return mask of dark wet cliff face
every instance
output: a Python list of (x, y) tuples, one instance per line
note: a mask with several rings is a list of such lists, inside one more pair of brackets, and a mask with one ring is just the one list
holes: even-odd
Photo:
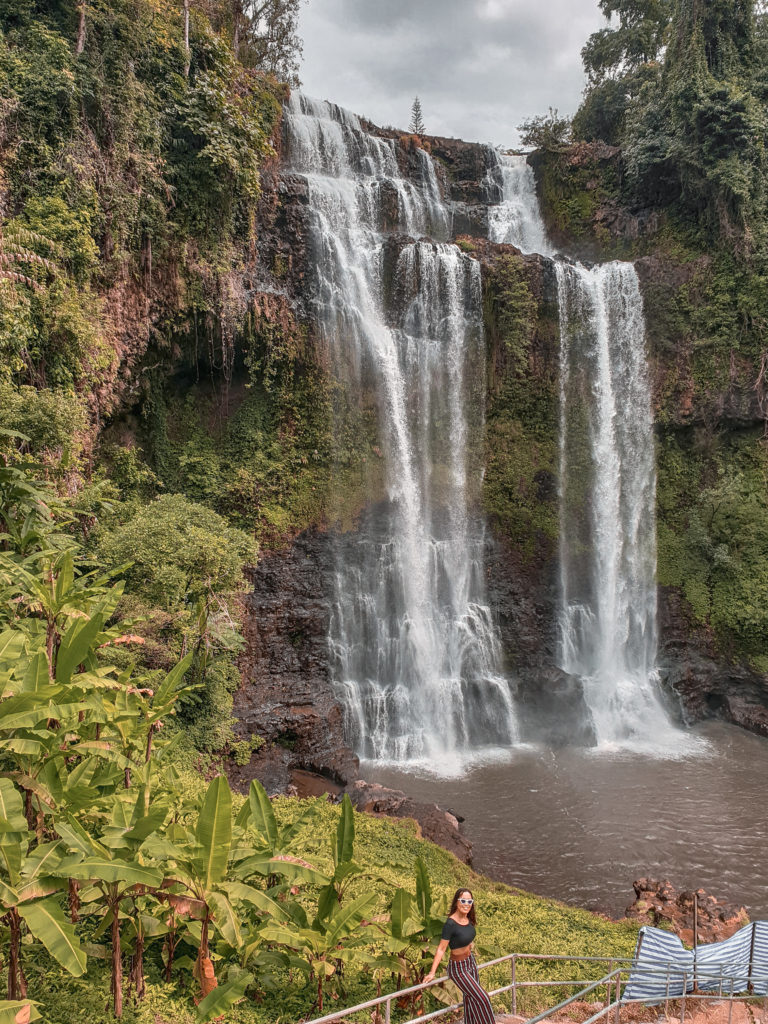
[[(619, 202), (620, 158), (617, 150), (577, 147), (565, 162), (539, 161), (537, 169), (548, 228), (562, 245), (580, 256), (635, 258), (645, 300), (651, 354), (659, 458), (659, 661), (664, 681), (678, 696), (689, 721), (718, 714), (757, 732), (768, 734), (768, 688), (765, 675), (718, 610), (725, 597), (717, 579), (695, 559), (710, 557), (695, 547), (701, 532), (694, 519), (700, 494), (729, 472), (729, 443), (749, 480), (758, 446), (745, 436), (762, 422), (767, 406), (764, 376), (754, 387), (759, 369), (740, 356), (723, 369), (719, 350), (708, 364), (696, 346), (692, 302), (706, 300), (711, 260), (676, 257), (662, 237), (663, 219), (653, 210), (631, 210)], [(453, 228), (462, 248), (481, 261), (488, 363), (483, 507), (491, 530), (486, 551), (487, 592), (500, 632), (506, 670), (517, 683), (517, 702), (525, 738), (573, 743), (570, 723), (581, 716), (580, 686), (557, 668), (558, 536), (558, 336), (556, 290), (551, 263), (487, 241), (487, 202), (495, 199), (485, 148), (449, 139), (416, 140), (406, 136), (399, 141), (398, 159), (403, 173), (418, 174), (417, 146), (427, 145), (437, 165), (441, 189), (455, 203)], [(310, 529), (261, 558), (246, 605), (248, 649), (243, 659), (243, 686), (235, 702), (244, 731), (257, 733), (268, 741), (240, 775), (258, 774), (281, 789), (297, 767), (307, 769), (349, 784), (359, 773), (356, 759), (344, 740), (343, 710), (333, 689), (329, 637), (335, 527), (325, 516), (321, 530)], [(266, 182), (261, 204), (260, 279), (303, 327), (303, 344), (326, 374), (328, 355), (319, 348), (307, 312), (307, 189), (303, 179), (277, 170)], [(364, 509), (371, 478), (367, 471), (345, 481), (345, 532), (356, 531), (355, 513)], [(395, 258), (405, 240), (393, 235), (391, 258)], [(380, 479), (371, 493), (375, 502), (382, 498)]]

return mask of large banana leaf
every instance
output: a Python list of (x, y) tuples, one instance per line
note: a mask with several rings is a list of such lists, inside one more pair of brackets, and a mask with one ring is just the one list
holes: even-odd
[(74, 926), (67, 921), (56, 899), (44, 899), (18, 906), (18, 911), (25, 921), (30, 931), (45, 947), (64, 969), (74, 976), (81, 976), (86, 970), (86, 956), (75, 934)]
[(102, 855), (106, 852), (104, 847), (92, 838), (83, 827), (72, 815), (68, 815), (67, 822), (57, 821), (54, 826), (56, 831), (70, 849), (88, 857), (94, 855)]
[(0, 878), (0, 903), (3, 907), (8, 908), (16, 905), (19, 899), (19, 895), (15, 889), (8, 885)]
[(0, 1000), (0, 1024), (30, 1024), (35, 1021), (42, 1019), (40, 1014), (36, 1008), (37, 1004), (30, 1000)]
[(261, 936), (265, 941), (287, 946), (294, 949), (301, 949), (307, 946), (313, 948), (315, 944), (313, 935), (307, 929), (298, 929), (281, 924), (268, 923), (261, 931)]
[(237, 1002), (243, 998), (248, 987), (254, 980), (253, 975), (247, 972), (238, 974), (234, 979), (221, 986), (217, 987), (204, 998), (197, 1007), (198, 1020), (203, 1024), (221, 1016)]
[(417, 857), (415, 863), (416, 885), (416, 903), (418, 911), (424, 924), (428, 925), (431, 915), (432, 899), (429, 873), (425, 864), (421, 857)]
[(56, 662), (56, 682), (68, 685), (78, 665), (85, 661), (103, 627), (104, 623), (116, 607), (123, 590), (123, 583), (117, 583), (92, 612), (90, 618), (86, 620), (78, 618), (70, 625), (61, 641)]
[(404, 889), (400, 888), (395, 891), (390, 910), (391, 930), (393, 935), (397, 938), (404, 938), (404, 923), (409, 919), (412, 903), (412, 895)]
[(0, 633), (0, 663), (14, 663), (21, 654), (24, 649), (26, 642), (26, 638), (20, 630), (9, 628)]
[(262, 891), (237, 881), (222, 883), (222, 887), (231, 899), (238, 900), (249, 904), (269, 915), (273, 921), (290, 922), (290, 916), (281, 904), (274, 900)]
[(232, 817), (231, 794), (226, 776), (220, 775), (212, 780), (207, 791), (199, 814), (196, 832), (196, 839), (202, 851), (202, 863), (201, 880), (205, 888), (209, 889), (216, 883), (223, 880), (226, 874), (229, 854), (232, 838)]
[(152, 701), (152, 711), (148, 718), (148, 722), (152, 722), (168, 711), (178, 695), (180, 686), (184, 675), (192, 663), (194, 656), (193, 652), (185, 656), (168, 674), (157, 690)]
[(45, 651), (40, 651), (29, 660), (27, 667), (21, 681), (21, 692), (38, 693), (48, 686), (50, 682), (48, 657)]
[(257, 779), (251, 782), (248, 798), (248, 804), (250, 811), (250, 823), (263, 838), (270, 853), (278, 852), (278, 828), (271, 802), (264, 788)]
[(108, 884), (137, 885), (143, 885), (154, 889), (161, 884), (163, 876), (159, 869), (142, 866), (117, 859), (111, 860), (92, 857), (81, 860), (76, 863), (62, 862), (58, 870), (68, 872), (69, 877), (81, 880), (89, 880), (100, 881)]
[(25, 860), (23, 875), (26, 880), (31, 880), (51, 873), (61, 860), (64, 853), (64, 844), (57, 840), (52, 842), (41, 844), (28, 854)]
[(23, 812), (23, 805), (21, 795), (11, 780), (0, 776), (0, 818), (5, 824), (0, 826), (0, 830), (4, 833), (27, 833), (27, 822)]
[(326, 936), (329, 948), (335, 946), (345, 935), (349, 934), (368, 912), (373, 909), (377, 901), (377, 895), (373, 893), (368, 893), (359, 897), (351, 903), (342, 905), (326, 923)]
[(337, 829), (334, 853), (334, 862), (336, 866), (352, 860), (355, 834), (354, 819), (354, 813), (349, 795), (345, 793), (341, 805), (341, 813)]
[(266, 876), (276, 874), (291, 882), (297, 881), (315, 885), (330, 885), (329, 877), (311, 866), (284, 856), (273, 858), (269, 858), (261, 856), (253, 856), (245, 859), (238, 864), (234, 873), (243, 880), (255, 875)]
[(212, 913), (213, 920), (226, 942), (235, 949), (240, 948), (242, 941), (238, 918), (231, 904), (225, 895), (219, 892), (211, 892), (208, 896), (207, 901)]

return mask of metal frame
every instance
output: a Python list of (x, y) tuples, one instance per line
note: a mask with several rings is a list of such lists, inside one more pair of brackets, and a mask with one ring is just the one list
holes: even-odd
[[(528, 954), (512, 953), (478, 965), (479, 971), (505, 963), (510, 963), (511, 983), (489, 991), (491, 997), (511, 991), (511, 1013), (517, 1016), (517, 993), (520, 988), (579, 987), (578, 991), (564, 1000), (527, 1020), (525, 1024), (538, 1024), (574, 1002), (602, 987), (606, 989), (605, 1006), (582, 1024), (592, 1024), (614, 1011), (613, 1024), (619, 1024), (621, 1006), (645, 1001), (621, 999), (621, 986), (626, 985), (633, 962), (632, 958)], [(669, 1002), (680, 1002), (680, 1024), (685, 1024), (686, 999), (729, 1001), (729, 1024), (734, 1001), (764, 1000), (768, 1008), (768, 996), (753, 995), (755, 982), (768, 980), (753, 973), (753, 965), (751, 955), (748, 967), (749, 986), (746, 992), (734, 992), (736, 978), (724, 976), (721, 969), (718, 973), (696, 972), (695, 982), (714, 977), (719, 981), (718, 991), (713, 993), (687, 992), (688, 973), (677, 968), (670, 962), (651, 967), (634, 967), (635, 974), (639, 971), (666, 981), (665, 1013), (668, 1017)], [(517, 981), (517, 963), (523, 961), (607, 964), (608, 972), (596, 981), (574, 980)], [(411, 986), (305, 1022), (305, 1024), (337, 1024), (364, 1010), (382, 1008), (384, 1024), (392, 1024), (392, 1005), (395, 1000), (424, 991), (449, 980), (446, 975), (430, 982)], [(418, 1024), (444, 1016), (461, 1008), (461, 1003), (455, 1003), (407, 1020), (401, 1024)], [(683, 992), (679, 997), (669, 995), (670, 982), (682, 976)]]

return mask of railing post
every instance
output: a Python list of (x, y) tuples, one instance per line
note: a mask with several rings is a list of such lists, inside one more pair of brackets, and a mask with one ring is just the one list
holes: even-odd
[(686, 1003), (687, 987), (687, 972), (683, 972), (683, 988), (681, 1006), (681, 1024), (684, 1024), (685, 1018)]
[(385, 1024), (391, 1024), (391, 1000), (392, 999), (388, 998), (385, 1005)]
[(513, 954), (511, 962), (511, 974), (512, 994), (511, 1011), (513, 1016), (517, 1016), (517, 1002), (516, 979), (516, 955)]
[(670, 977), (670, 966), (667, 962), (666, 988), (665, 997), (665, 1017), (668, 1018), (669, 1016), (669, 999)]
[(611, 985), (612, 980), (611, 976), (613, 973), (613, 961), (608, 961), (608, 980), (605, 986), (605, 1009), (607, 1010), (610, 1005), (610, 994), (612, 986)]
[(616, 979), (616, 1008), (614, 1024), (619, 1024), (620, 1020), (621, 1000), (621, 967), (619, 967)]
[(729, 1004), (728, 1024), (731, 1024), (732, 1016), (733, 1005), (734, 989), (734, 979), (732, 975), (731, 980)]

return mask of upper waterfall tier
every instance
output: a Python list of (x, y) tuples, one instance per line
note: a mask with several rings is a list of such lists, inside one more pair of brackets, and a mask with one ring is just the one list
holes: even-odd
[(493, 242), (513, 244), (526, 254), (537, 253), (550, 256), (554, 255), (554, 250), (549, 242), (536, 195), (536, 186), (533, 172), (524, 155), (508, 154), (498, 154), (491, 150), (493, 163), (489, 175), (500, 189), (501, 201), (489, 207), (489, 237)]
[(671, 749), (673, 729), (664, 705), (657, 673), (655, 455), (642, 297), (633, 264), (613, 262), (589, 269), (558, 257), (546, 234), (538, 203), (533, 173), (524, 156), (496, 155), (490, 174), (501, 187), (501, 202), (489, 209), (489, 233), (492, 239), (555, 258), (560, 319), (560, 660), (563, 670), (580, 677), (597, 745), (634, 745)]
[(436, 169), (428, 152), (417, 150), (414, 181), (401, 173), (395, 142), (365, 133), (356, 117), (333, 106), (294, 94), (284, 116), (289, 170), (304, 175), (308, 183), (312, 272), (311, 299), (318, 331), (326, 345), (345, 402), (371, 403), (376, 409), (387, 496), (362, 514), (359, 530), (339, 537), (330, 637), (335, 686), (344, 704), (349, 742), (364, 757), (397, 762), (420, 760), (445, 773), (484, 749), (509, 746), (517, 736), (511, 689), (501, 670), (501, 650), (484, 590), (484, 535), (482, 519), (472, 511), (479, 493), (482, 468), (478, 450), (483, 428), (484, 361), (479, 264), (449, 243), (397, 238), (391, 247), (392, 235), (449, 237), (450, 214), (441, 197)]
[(451, 235), (450, 212), (443, 203), (433, 161), (423, 149), (417, 149), (418, 177), (415, 182), (404, 176), (399, 168), (395, 141), (374, 136), (364, 131), (355, 115), (332, 104), (293, 93), (285, 111), (286, 143), (286, 167), (306, 176), (316, 194), (335, 192), (338, 202), (344, 204), (345, 212), (360, 220), (373, 232), (401, 231), (415, 238), (426, 235), (437, 240), (447, 240)]

